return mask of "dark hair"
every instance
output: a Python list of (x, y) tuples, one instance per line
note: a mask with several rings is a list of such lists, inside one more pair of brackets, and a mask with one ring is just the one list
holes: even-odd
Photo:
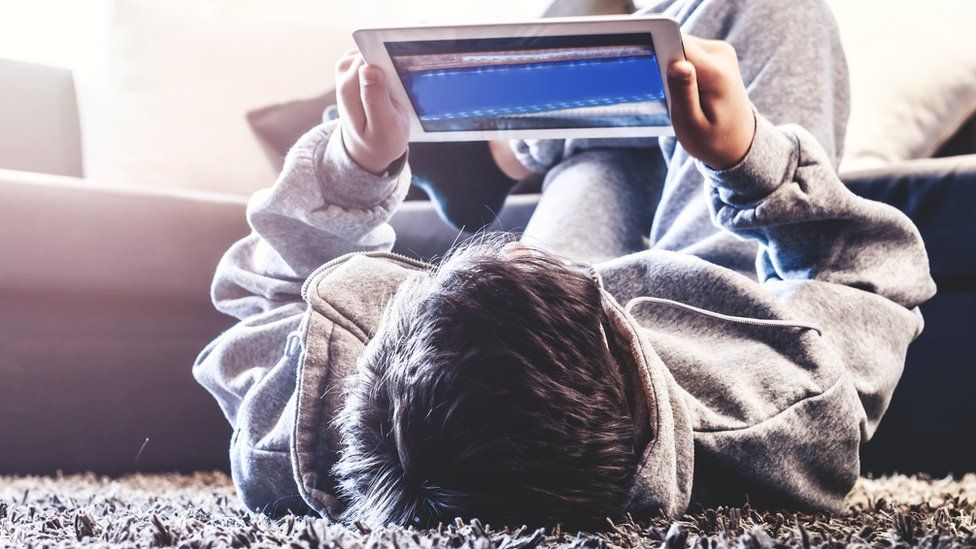
[(587, 275), (544, 253), (504, 258), (498, 241), (472, 246), (451, 256), (436, 272), (420, 274), (399, 289), (347, 385), (347, 400), (337, 420), (344, 446), (334, 471), (348, 507), (345, 518), (375, 525), (396, 524), (429, 527), (456, 517), (477, 518), (495, 525), (561, 525), (580, 528), (604, 525), (606, 517), (619, 517), (636, 468), (634, 429), (624, 374), (608, 349), (600, 324), (604, 316), (599, 289)]

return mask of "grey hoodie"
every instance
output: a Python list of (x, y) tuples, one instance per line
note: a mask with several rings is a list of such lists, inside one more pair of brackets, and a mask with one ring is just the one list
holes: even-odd
[[(775, 127), (760, 115), (753, 145), (742, 163), (721, 173), (700, 165), (712, 218), (724, 231), (758, 242), (757, 281), (691, 255), (647, 250), (597, 265), (605, 284), (604, 305), (611, 314), (614, 335), (629, 346), (629, 366), (638, 370), (647, 400), (646, 420), (653, 436), (640, 461), (626, 511), (681, 515), (691, 502), (736, 503), (838, 511), (859, 473), (859, 447), (871, 437), (885, 410), (903, 368), (906, 349), (923, 327), (917, 306), (935, 293), (924, 246), (914, 225), (893, 207), (855, 197), (837, 178), (826, 154), (811, 135), (797, 126)], [(253, 232), (230, 249), (220, 263), (212, 290), (217, 308), (242, 320), (203, 350), (193, 370), (197, 380), (214, 395), (234, 429), (230, 452), (233, 479), (247, 507), (273, 514), (310, 509), (335, 519), (343, 509), (331, 472), (339, 447), (331, 420), (342, 403), (341, 380), (353, 371), (391, 296), (404, 279), (427, 265), (389, 254), (395, 236), (387, 221), (408, 189), (409, 169), (382, 178), (362, 171), (346, 154), (335, 124), (312, 129), (291, 151), (277, 184), (251, 198), (247, 213)]]

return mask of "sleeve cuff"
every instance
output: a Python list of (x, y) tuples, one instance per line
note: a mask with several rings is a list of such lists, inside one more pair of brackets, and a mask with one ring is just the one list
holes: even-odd
[(341, 128), (338, 123), (330, 122), (322, 127), (334, 126), (333, 130), (322, 137), (317, 146), (315, 156), (316, 176), (323, 189), (323, 193), (327, 200), (341, 206), (348, 207), (371, 208), (384, 202), (395, 190), (406, 165), (406, 153), (399, 159), (393, 162), (382, 175), (378, 175), (368, 172), (356, 163), (349, 155), (342, 141)]
[(750, 149), (742, 160), (733, 167), (722, 170), (713, 169), (700, 161), (696, 161), (699, 170), (718, 191), (722, 200), (731, 204), (763, 198), (773, 192), (786, 181), (791, 181), (797, 167), (798, 153), (798, 141), (791, 134), (778, 128), (757, 112), (756, 117), (756, 130)]

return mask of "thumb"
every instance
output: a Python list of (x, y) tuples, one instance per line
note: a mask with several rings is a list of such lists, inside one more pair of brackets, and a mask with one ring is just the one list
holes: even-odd
[(363, 65), (359, 72), (361, 97), (366, 117), (366, 125), (367, 131), (385, 128), (393, 121), (397, 113), (389, 94), (389, 90), (384, 73), (380, 68), (370, 65)]
[(688, 132), (696, 132), (708, 126), (708, 121), (702, 110), (700, 100), (696, 70), (694, 65), (688, 61), (682, 60), (671, 64), (668, 71), (668, 79), (671, 101), (671, 119), (677, 133)]

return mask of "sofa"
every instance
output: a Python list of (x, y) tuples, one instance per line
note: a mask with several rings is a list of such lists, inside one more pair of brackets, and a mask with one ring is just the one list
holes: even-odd
[[(111, 176), (146, 172), (162, 179), (172, 176), (134, 165), (114, 172), (105, 168), (107, 156), (90, 163), (91, 152), (114, 142), (90, 140), (81, 148), (71, 73), (0, 62), (0, 80), (35, 83), (0, 89), (0, 147), (0, 419), (0, 474), (90, 471), (113, 475), (135, 472), (226, 469), (230, 429), (211, 397), (193, 381), (190, 368), (198, 351), (234, 321), (213, 310), (207, 289), (222, 251), (247, 232), (244, 215), (246, 189), (230, 188), (232, 181), (184, 179), (174, 187)], [(970, 122), (942, 147), (943, 158), (880, 161), (845, 166), (841, 178), (858, 194), (894, 205), (915, 220), (928, 246), (939, 294), (923, 307), (927, 328), (909, 351), (905, 372), (892, 404), (874, 439), (863, 450), (864, 473), (921, 472), (938, 475), (976, 471), (976, 444), (969, 424), (976, 416), (976, 340), (968, 332), (976, 326), (976, 236), (969, 213), (976, 200), (976, 126)], [(407, 202), (391, 221), (398, 232), (397, 252), (433, 258), (447, 249), (458, 236), (440, 221), (428, 202)], [(517, 231), (531, 215), (538, 195), (511, 196), (495, 227)], [(24, 123), (24, 113), (43, 113), (51, 117)], [(114, 138), (136, 137), (138, 128)], [(30, 156), (20, 151), (43, 151)]]

